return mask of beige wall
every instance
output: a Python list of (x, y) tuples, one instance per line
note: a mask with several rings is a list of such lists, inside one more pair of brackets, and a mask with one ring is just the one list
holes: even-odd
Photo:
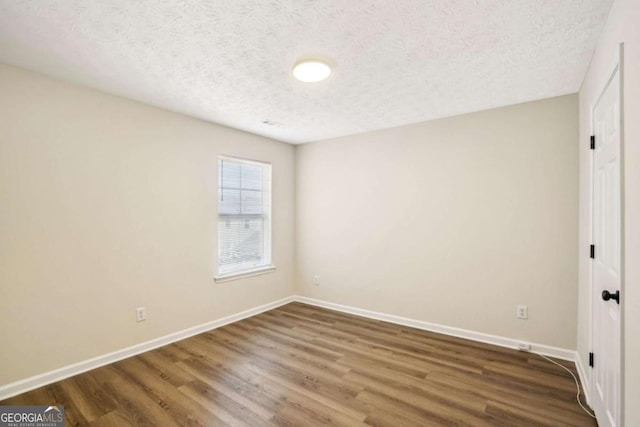
[[(33, 74), (0, 64), (0, 366), (0, 385), (133, 345), (291, 295), (293, 287), (294, 231), (294, 147)], [(273, 163), (273, 224), (275, 273), (219, 284), (214, 283), (216, 244), (216, 161), (219, 153), (267, 161)], [(135, 323), (135, 307), (147, 307), (148, 321)]]
[[(415, 319), (568, 349), (576, 349), (578, 165), (577, 150), (578, 124), (577, 95), (571, 95), (440, 120), (299, 146), (296, 151), (297, 261), (297, 281), (301, 295)], [(529, 320), (516, 320), (516, 304), (529, 306)], [(320, 287), (312, 284), (315, 274), (320, 275)]]
[(625, 240), (624, 246), (625, 280), (622, 291), (622, 307), (624, 319), (624, 337), (623, 360), (625, 426), (640, 426), (640, 349), (640, 119), (640, 41), (640, 3), (636, 0), (615, 0), (580, 92), (580, 237), (578, 353), (583, 365), (587, 367), (587, 360), (590, 349), (590, 271), (587, 251), (590, 237), (590, 194), (589, 179), (591, 155), (586, 144), (591, 131), (591, 109), (608, 78), (618, 55), (618, 44), (624, 41), (624, 65), (623, 69), (624, 87), (623, 97), (625, 121), (623, 127), (624, 166)]

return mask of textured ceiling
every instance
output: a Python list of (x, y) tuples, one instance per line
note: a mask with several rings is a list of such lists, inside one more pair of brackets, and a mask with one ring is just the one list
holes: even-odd
[[(570, 93), (578, 91), (612, 0), (173, 0), (0, 0), (0, 62), (8, 63), (199, 118), (288, 142), (299, 143), (396, 126)], [(329, 80), (314, 84), (296, 82), (291, 76), (292, 64), (305, 57), (326, 58), (335, 68)]]

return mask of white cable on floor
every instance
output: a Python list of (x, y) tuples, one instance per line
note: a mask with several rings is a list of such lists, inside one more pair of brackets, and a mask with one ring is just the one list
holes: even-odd
[(573, 372), (561, 364), (539, 353), (535, 353), (544, 359), (560, 367), (569, 373), (573, 378), (575, 382), (577, 389), (577, 393), (576, 398), (579, 405), (588, 415), (595, 419), (597, 417), (589, 411), (582, 403), (580, 399), (581, 392), (580, 391), (580, 385), (576, 377)]

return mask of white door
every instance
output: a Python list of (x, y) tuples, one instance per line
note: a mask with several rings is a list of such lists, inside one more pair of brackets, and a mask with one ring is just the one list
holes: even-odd
[(621, 312), (620, 308), (621, 270), (621, 174), (619, 73), (617, 67), (593, 111), (593, 120), (595, 140), (595, 148), (593, 155), (593, 229), (594, 258), (592, 262), (593, 294), (593, 341), (594, 363), (592, 381), (593, 406), (600, 426), (619, 426), (621, 421), (620, 411), (621, 393), (620, 368), (620, 348)]

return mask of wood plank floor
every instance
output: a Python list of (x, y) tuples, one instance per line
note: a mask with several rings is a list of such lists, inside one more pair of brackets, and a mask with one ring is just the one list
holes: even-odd
[[(358, 426), (597, 426), (596, 422), (586, 415), (577, 404), (574, 381), (565, 371), (535, 355), (363, 318), (298, 303), (292, 303), (259, 315), (32, 391), (1, 402), (2, 405), (40, 405), (63, 404), (65, 408), (65, 426), (311, 426), (315, 425)], [(560, 362), (575, 371), (573, 363)]]

